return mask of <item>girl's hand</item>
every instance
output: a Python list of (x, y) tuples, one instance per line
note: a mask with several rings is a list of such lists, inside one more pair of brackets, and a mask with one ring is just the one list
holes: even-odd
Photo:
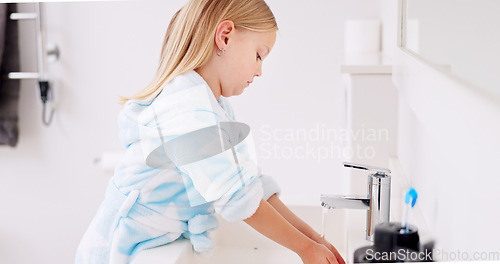
[(306, 264), (338, 264), (338, 262), (334, 254), (325, 246), (321, 244), (311, 241), (311, 243), (309, 247), (303, 252), (299, 255), (301, 258), (303, 263)]
[(325, 239), (320, 236), (319, 234), (315, 233), (310, 238), (314, 241), (325, 246), (326, 248), (334, 254), (339, 264), (345, 264), (345, 262), (344, 260), (335, 247)]

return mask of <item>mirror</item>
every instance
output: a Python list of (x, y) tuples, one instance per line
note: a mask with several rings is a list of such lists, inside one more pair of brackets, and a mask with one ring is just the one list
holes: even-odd
[(402, 46), (432, 64), (447, 71), (472, 86), (500, 98), (500, 29), (500, 17), (498, 13), (500, 9), (500, 1), (496, 0), (403, 0), (403, 16), (404, 25)]

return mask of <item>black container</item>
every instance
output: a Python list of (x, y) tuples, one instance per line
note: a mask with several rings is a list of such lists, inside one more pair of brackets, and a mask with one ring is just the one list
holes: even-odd
[(406, 230), (402, 227), (400, 222), (387, 222), (378, 224), (375, 228), (375, 232), (374, 245), (377, 251), (382, 252), (387, 252), (394, 251), (394, 247), (403, 247), (411, 249), (419, 252), (420, 247), (420, 243), (419, 238), (418, 231), (416, 227), (412, 225), (408, 225)]
[(411, 262), (415, 262), (432, 261), (432, 257), (424, 253), (432, 251), (433, 244), (430, 248), (426, 247), (424, 252), (420, 252), (420, 242), (417, 227), (408, 224), (407, 229), (401, 228), (401, 223), (395, 222), (387, 222), (376, 225), (375, 229), (374, 236), (374, 246), (367, 246), (357, 249), (354, 253), (354, 263), (378, 263)]

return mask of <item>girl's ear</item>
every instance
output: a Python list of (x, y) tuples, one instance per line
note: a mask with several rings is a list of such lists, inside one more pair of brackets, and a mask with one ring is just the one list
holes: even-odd
[(216, 48), (221, 49), (226, 48), (230, 39), (233, 37), (235, 27), (233, 21), (229, 20), (225, 20), (221, 22), (217, 28), (215, 38)]

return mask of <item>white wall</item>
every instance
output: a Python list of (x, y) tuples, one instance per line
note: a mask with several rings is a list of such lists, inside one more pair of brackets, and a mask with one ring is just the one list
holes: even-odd
[[(426, 227), (436, 241), (436, 248), (449, 253), (455, 253), (454, 258), (440, 254), (439, 259), (450, 261), (464, 260), (465, 255), (473, 259), (475, 253), (500, 252), (498, 240), (500, 232), (493, 226), (500, 221), (500, 213), (498, 207), (500, 179), (496, 168), (500, 157), (500, 141), (498, 137), (500, 133), (500, 101), (486, 95), (441, 69), (432, 67), (419, 58), (395, 46), (388, 54), (394, 54), (393, 81), (398, 90), (398, 159), (409, 183), (416, 188), (419, 193), (418, 204), (425, 223), (415, 223)], [(384, 12), (397, 19), (397, 11), (394, 7), (398, 2), (394, 0), (383, 0)], [(472, 53), (466, 46), (457, 43), (455, 48)], [(477, 260), (499, 260), (490, 258)]]
[[(71, 263), (78, 243), (103, 197), (105, 187), (110, 175), (104, 173), (93, 161), (105, 151), (122, 151), (118, 138), (117, 115), (121, 108), (115, 103), (118, 95), (129, 95), (145, 86), (154, 75), (165, 31), (172, 15), (185, 1), (160, 1), (134, 2), (49, 3), (45, 5), (48, 42), (57, 43), (62, 53), (58, 63), (48, 65), (58, 103), (52, 126), (44, 127), (41, 121), (41, 105), (35, 80), (22, 81), (20, 105), (20, 139), (16, 148), (0, 147), (0, 204), (4, 212), (0, 220), (0, 263)], [(311, 157), (284, 157), (280, 154), (267, 157), (266, 143), (272, 143), (279, 149), (289, 149), (303, 156), (307, 144), (314, 155), (318, 155), (318, 151), (331, 150), (342, 143), (337, 140), (295, 140), (275, 141), (266, 140), (269, 131), (283, 133), (289, 128), (292, 134), (303, 129), (307, 132), (322, 131), (327, 128), (340, 129), (344, 117), (342, 83), (339, 68), (343, 44), (343, 28), (345, 19), (379, 18), (379, 2), (371, 0), (342, 1), (337, 0), (292, 1), (278, 0), (267, 0), (276, 16), (280, 29), (275, 47), (264, 64), (263, 75), (242, 95), (231, 99), (238, 119), (252, 126), (263, 173), (274, 176), (283, 189), (282, 199), (289, 204), (319, 204), (319, 193), (342, 193), (346, 178), (341, 180), (342, 171), (340, 155), (333, 154), (321, 159)], [(21, 21), (20, 27), (22, 71), (36, 70), (34, 28), (33, 22)], [(32, 12), (32, 4), (20, 4), (20, 11)]]
[(382, 22), (382, 53), (387, 59), (392, 60), (395, 58), (395, 53), (397, 45), (398, 29), (397, 31), (398, 23), (398, 19), (397, 15), (398, 11), (398, 0), (380, 0), (380, 15)]

